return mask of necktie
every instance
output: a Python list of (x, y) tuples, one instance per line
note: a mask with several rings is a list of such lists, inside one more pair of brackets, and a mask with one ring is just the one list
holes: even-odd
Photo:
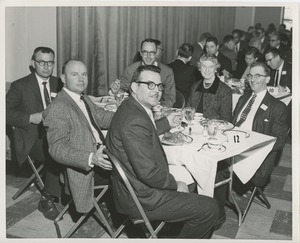
[(254, 94), (248, 103), (246, 107), (243, 111), (241, 115), (240, 119), (235, 125), (236, 127), (240, 127), (242, 124), (246, 119), (249, 113), (254, 102), (257, 95), (255, 94)]
[(42, 84), (44, 85), (44, 97), (46, 105), (47, 107), (50, 103), (50, 99), (48, 91), (46, 86), (47, 82), (43, 82)]
[(274, 87), (276, 87), (280, 84), (278, 82), (279, 78), (279, 71), (277, 68), (275, 75)]
[(98, 133), (101, 140), (103, 144), (105, 143), (105, 139), (103, 134), (100, 129), (95, 122), (95, 121), (91, 113), (91, 112), (90, 108), (83, 95), (82, 94), (80, 98), (84, 103), (89, 116), (91, 123)]

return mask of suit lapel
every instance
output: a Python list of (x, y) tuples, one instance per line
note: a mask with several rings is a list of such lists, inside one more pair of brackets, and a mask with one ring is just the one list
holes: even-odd
[[(253, 129), (255, 126), (255, 122), (257, 121), (258, 117), (261, 117), (266, 110), (268, 109), (270, 101), (270, 96), (268, 92), (267, 92), (260, 105), (259, 106), (257, 111), (254, 117), (253, 124)], [(262, 109), (262, 106), (265, 106), (266, 108), (266, 109)]]
[(242, 96), (238, 102), (234, 111), (234, 115), (232, 123), (235, 124), (237, 120), (238, 115), (241, 113), (242, 109), (252, 94), (250, 91), (249, 93), (247, 93), (243, 96)]
[(30, 86), (31, 88), (32, 86), (32, 90), (37, 99), (39, 103), (43, 106), (42, 96), (41, 95), (39, 86), (38, 81), (35, 74), (33, 73), (32, 72), (30, 79), (29, 79), (31, 83)]

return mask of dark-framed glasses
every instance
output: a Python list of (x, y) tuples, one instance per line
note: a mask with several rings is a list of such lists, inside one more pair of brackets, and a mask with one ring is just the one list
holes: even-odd
[(54, 65), (54, 61), (49, 61), (37, 60), (33, 60), (38, 63), (39, 66), (43, 66), (47, 65), (48, 67), (52, 67)]
[(159, 91), (163, 91), (165, 87), (165, 85), (161, 83), (157, 84), (152, 81), (146, 81), (148, 82), (144, 81), (136, 81), (136, 83), (147, 84), (149, 90), (154, 90), (157, 85)]
[(267, 77), (267, 75), (255, 74), (256, 75), (248, 74), (247, 77), (248, 80), (252, 80), (252, 79), (256, 80), (260, 78), (261, 77)]
[(265, 61), (267, 64), (276, 57), (279, 55), (275, 55), (275, 56), (269, 59), (268, 59)]
[(149, 56), (147, 55), (153, 56), (157, 53), (154, 51), (149, 51), (149, 52), (145, 50), (140, 52), (143, 54), (141, 55), (145, 56)]

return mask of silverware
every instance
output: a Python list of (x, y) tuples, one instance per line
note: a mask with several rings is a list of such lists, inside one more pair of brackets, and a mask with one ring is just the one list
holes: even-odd
[(208, 143), (204, 143), (197, 151), (198, 152), (202, 150), (205, 145), (208, 145)]
[(191, 135), (192, 129), (193, 128), (189, 127), (189, 135)]

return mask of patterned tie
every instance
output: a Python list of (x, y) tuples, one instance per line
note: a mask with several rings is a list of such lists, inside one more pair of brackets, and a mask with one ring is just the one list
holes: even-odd
[(105, 139), (103, 134), (100, 129), (97, 125), (91, 113), (90, 107), (89, 106), (83, 95), (82, 94), (80, 98), (84, 103), (89, 116), (91, 123), (95, 129), (98, 133), (103, 145), (105, 144)]
[(274, 87), (276, 87), (280, 84), (278, 82), (279, 80), (279, 71), (277, 68), (275, 75)]
[(48, 91), (46, 86), (47, 82), (43, 82), (42, 84), (44, 85), (44, 97), (46, 105), (47, 107), (50, 103), (50, 99)]
[(257, 95), (255, 94), (254, 94), (248, 103), (246, 107), (243, 111), (241, 115), (240, 119), (235, 125), (236, 127), (240, 127), (242, 124), (246, 119), (249, 113), (254, 102)]

